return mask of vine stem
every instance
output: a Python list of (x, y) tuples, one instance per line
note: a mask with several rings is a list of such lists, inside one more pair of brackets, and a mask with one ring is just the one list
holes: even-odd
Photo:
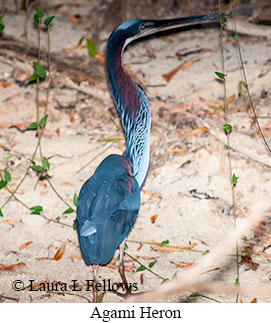
[(64, 200), (64, 199), (58, 192), (55, 188), (48, 176), (46, 176), (46, 179), (50, 186), (54, 192), (64, 204), (65, 204), (70, 208), (72, 208), (69, 203)]
[[(0, 209), (2, 209), (8, 204), (12, 197), (13, 197), (19, 201), (20, 201), (15, 195), (17, 191), (24, 181), (27, 175), (31, 165), (33, 162), (37, 153), (39, 146), (39, 145), (41, 138), (41, 134), (39, 131), (39, 127), (38, 125), (37, 131), (38, 137), (38, 141), (35, 148), (33, 153), (31, 159), (30, 163), (25, 172), (22, 178), (15, 188), (11, 195), (8, 198), (1, 206)], [(36, 115), (37, 123), (39, 126), (39, 78), (37, 79), (36, 94)], [(38, 56), (38, 64), (40, 61), (40, 23), (39, 21), (38, 28), (38, 52), (37, 50)], [(27, 9), (28, 11), (28, 6)]]
[(147, 271), (148, 271), (163, 281), (165, 281), (168, 279), (166, 278), (165, 278), (156, 273), (149, 268), (145, 266), (145, 265), (129, 254), (125, 251), (124, 254), (125, 254), (129, 257), (134, 261), (138, 263), (140, 265), (145, 267)]
[[(227, 141), (227, 153), (229, 165), (229, 178), (231, 185), (231, 195), (233, 212), (234, 222), (234, 227), (236, 230), (237, 222), (236, 204), (235, 195), (235, 188), (232, 179), (233, 172), (232, 167), (231, 148), (230, 137), (230, 133), (226, 131)], [(227, 92), (226, 83), (226, 78), (224, 78), (223, 81), (223, 87), (224, 115), (225, 121), (227, 124), (229, 119), (228, 116)], [(222, 71), (225, 76), (224, 44), (223, 43), (223, 22), (221, 18), (220, 30), (221, 54)], [(239, 269), (239, 249), (238, 242), (236, 242), (236, 275), (239, 283), (240, 274)], [(220, 15), (222, 14), (221, 5), (221, 0), (219, 0), (219, 11)], [(239, 297), (239, 293), (237, 293), (236, 298), (236, 304), (238, 301)]]
[(241, 51), (239, 37), (237, 31), (235, 16), (234, 11), (232, 5), (232, 0), (230, 0), (230, 6), (233, 19), (233, 21), (235, 33), (238, 36), (236, 42), (237, 40), (237, 47), (238, 53), (240, 60), (241, 68), (243, 75), (244, 81), (246, 85), (245, 87), (247, 94), (249, 102), (249, 104), (252, 109), (254, 117), (254, 120), (257, 126), (257, 129), (264, 144), (268, 152), (271, 153), (271, 149), (263, 133), (260, 125), (258, 119), (257, 115), (256, 110), (252, 101), (252, 100), (247, 79), (246, 73), (245, 71), (243, 59)]
[[(40, 123), (40, 115), (39, 111), (40, 107), (39, 98), (39, 94), (40, 90), (39, 86), (40, 80), (38, 76), (36, 84), (36, 112), (37, 124), (37, 128), (38, 144), (40, 152), (40, 158), (42, 163), (42, 154), (40, 142), (41, 140), (41, 135), (39, 123)], [(38, 60), (37, 61), (39, 65), (40, 63), (40, 43), (41, 25), (41, 19), (39, 19), (38, 22), (38, 43), (37, 56)]]
[[(24, 203), (15, 195), (17, 191), (24, 181), (27, 175), (32, 163), (33, 163), (39, 149), (40, 154), (41, 164), (43, 160), (43, 156), (41, 142), (45, 127), (45, 125), (41, 128), (39, 127), (40, 117), (40, 108), (39, 97), (40, 87), (39, 78), (37, 78), (36, 89), (36, 117), (38, 126), (37, 131), (38, 140), (29, 164), (22, 178), (6, 201), (1, 205), (0, 209), (3, 209), (8, 203), (11, 199), (13, 197), (22, 204)], [(46, 99), (45, 108), (43, 114), (44, 119), (46, 115), (48, 110), (48, 105), (51, 86), (51, 79), (52, 81), (51, 72), (51, 61), (50, 28), (50, 24), (48, 27), (48, 36), (47, 41), (48, 53), (47, 57), (48, 65), (48, 84), (46, 94)], [(41, 42), (40, 38), (41, 30), (41, 24), (39, 19), (38, 30), (38, 40), (37, 59), (38, 65), (40, 62), (40, 46)], [(50, 180), (47, 175), (46, 179), (57, 196), (70, 208), (71, 207), (63, 198), (57, 191)], [(48, 5), (46, 0), (46, 4), (48, 8)]]
[[(49, 98), (51, 86), (51, 50), (50, 31), (50, 25), (48, 25), (47, 34), (47, 56), (48, 74), (48, 84), (46, 94), (46, 98), (45, 107), (42, 118), (45, 118), (46, 115), (48, 110)], [(40, 136), (38, 136), (38, 146), (40, 151), (41, 159), (43, 159), (43, 157), (41, 145), (41, 141), (45, 126), (40, 129)], [(48, 7), (48, 5), (47, 0), (46, 1), (46, 7)]]
[[(19, 203), (23, 206), (30, 211), (32, 211), (32, 209), (26, 204), (15, 195), (14, 192), (11, 191), (7, 185), (5, 188), (10, 194), (11, 199), (12, 197)], [(48, 221), (50, 222), (54, 222), (54, 223), (68, 227), (73, 228), (73, 226), (60, 221), (49, 218), (42, 214), (37, 214), (37, 215), (42, 217)], [(0, 175), (1, 181), (3, 178), (1, 172)]]

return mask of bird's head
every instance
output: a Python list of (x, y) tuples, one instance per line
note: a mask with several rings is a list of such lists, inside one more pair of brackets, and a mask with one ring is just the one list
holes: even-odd
[(116, 38), (120, 41), (124, 43), (124, 47), (131, 42), (136, 39), (151, 35), (161, 31), (187, 26), (198, 24), (214, 22), (216, 23), (220, 21), (220, 16), (217, 14), (209, 14), (211, 15), (194, 16), (188, 17), (184, 17), (172, 19), (156, 20), (130, 20), (123, 23), (113, 31), (111, 37)]

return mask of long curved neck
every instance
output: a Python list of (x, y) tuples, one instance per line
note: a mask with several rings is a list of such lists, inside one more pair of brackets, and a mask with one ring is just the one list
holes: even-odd
[(126, 149), (124, 155), (130, 159), (133, 175), (136, 179), (140, 187), (142, 186), (147, 173), (149, 164), (150, 142), (150, 135), (151, 119), (149, 103), (144, 91), (132, 81), (123, 67), (122, 62), (122, 53), (125, 47), (125, 39), (122, 39), (113, 33), (108, 41), (107, 54), (107, 68), (108, 80), (112, 96), (120, 116), (122, 125), (125, 133), (126, 143)]
[[(114, 32), (110, 38), (108, 42), (107, 53), (107, 68), (108, 80), (112, 96), (115, 103), (117, 109), (120, 114), (121, 120), (123, 119), (123, 114), (128, 113), (131, 119), (134, 119), (137, 110), (139, 106), (139, 99), (137, 93), (137, 86), (131, 79), (123, 67), (122, 62), (122, 54), (124, 50), (125, 46), (125, 40), (118, 39), (118, 37), (114, 37)], [(125, 126), (124, 129), (125, 132)]]

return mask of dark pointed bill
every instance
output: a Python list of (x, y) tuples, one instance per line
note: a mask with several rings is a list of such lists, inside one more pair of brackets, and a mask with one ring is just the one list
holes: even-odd
[(158, 32), (176, 28), (181, 27), (189, 26), (197, 24), (210, 23), (219, 23), (220, 21), (220, 15), (218, 14), (207, 14), (209, 15), (194, 16), (177, 18), (173, 19), (157, 20), (152, 20), (145, 24), (145, 28), (142, 28), (142, 32), (140, 35), (141, 37), (144, 36), (150, 35)]

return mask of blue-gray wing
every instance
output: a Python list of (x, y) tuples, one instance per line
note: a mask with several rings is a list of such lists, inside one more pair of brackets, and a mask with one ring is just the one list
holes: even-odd
[(87, 264), (107, 264), (112, 258), (117, 248), (131, 230), (136, 220), (140, 204), (140, 190), (136, 180), (131, 175), (127, 158), (117, 155), (110, 155), (101, 163), (94, 174), (82, 187), (79, 195), (77, 209), (77, 216), (75, 222), (78, 234), (81, 253), (83, 258)]

